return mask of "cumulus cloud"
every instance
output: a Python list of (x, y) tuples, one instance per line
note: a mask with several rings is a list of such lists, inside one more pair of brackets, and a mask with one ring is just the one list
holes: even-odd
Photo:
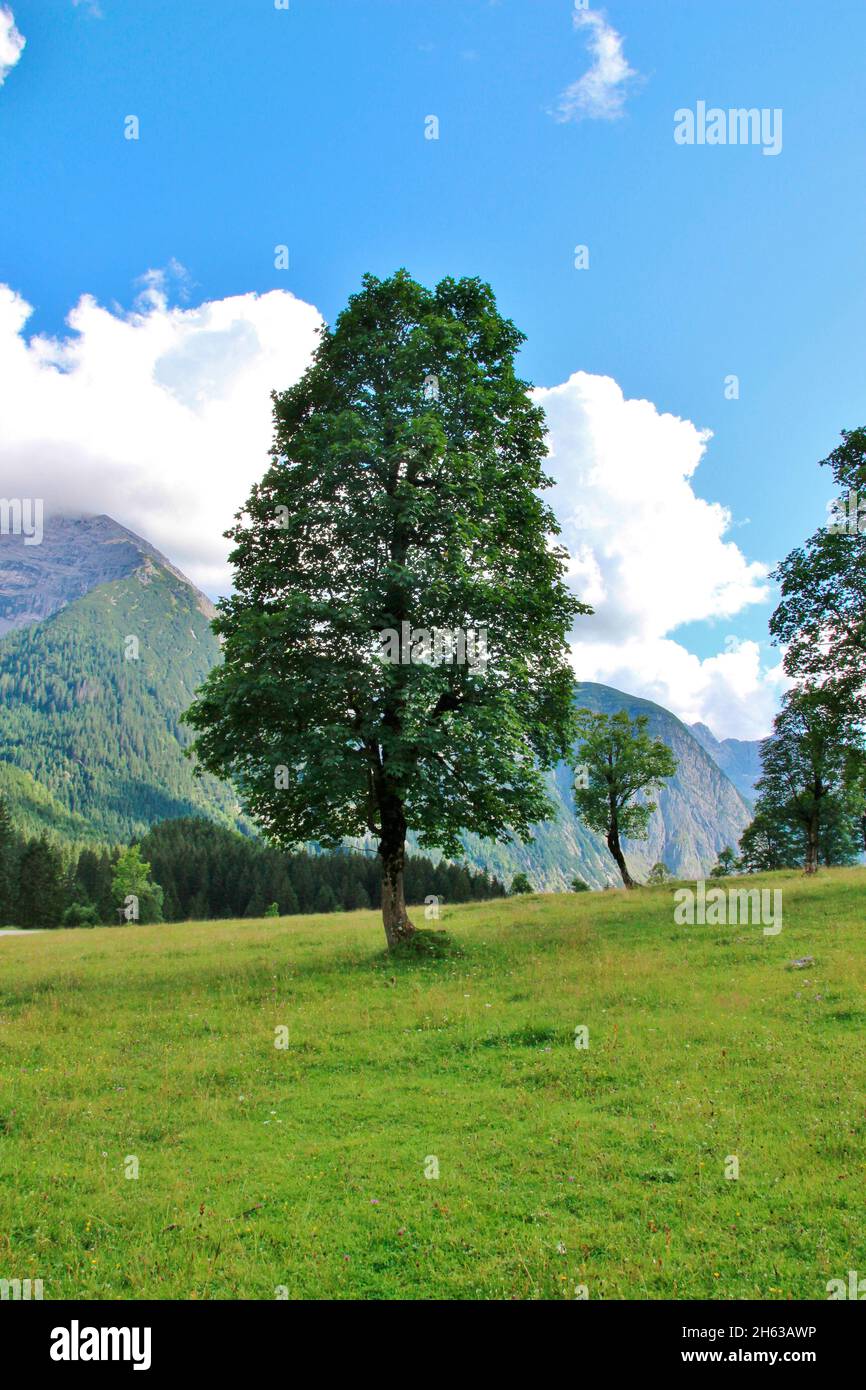
[(25, 45), (26, 40), (16, 27), (14, 17), (10, 9), (5, 6), (0, 5), (0, 86), (2, 86), (8, 74), (18, 61)]
[(0, 375), (5, 403), (0, 416), (0, 475), (3, 494), (43, 497), (47, 513), (109, 514), (156, 545), (209, 593), (226, 592), (230, 581), (223, 533), (267, 465), (272, 429), (270, 391), (293, 385), (311, 358), (321, 317), (315, 308), (284, 291), (239, 295), (189, 308), (171, 307), (167, 297), (167, 279), (182, 280), (181, 266), (170, 273), (148, 272), (134, 311), (110, 310), (84, 295), (68, 317), (69, 335), (57, 339), (25, 335), (31, 307), (10, 288), (0, 285)]
[(584, 118), (614, 120), (623, 114), (628, 85), (637, 75), (625, 58), (622, 37), (607, 21), (601, 12), (585, 9), (579, 9), (574, 12), (574, 27), (585, 32), (587, 48), (592, 58), (592, 66), (584, 75), (564, 90), (553, 113), (558, 120), (563, 122), (579, 120)]
[[(701, 499), (694, 490), (693, 479), (711, 437), (689, 421), (659, 411), (649, 400), (627, 400), (614, 379), (578, 372), (561, 385), (537, 390), (536, 398), (546, 411), (550, 433), (548, 470), (556, 485), (547, 495), (562, 525), (562, 540), (571, 555), (570, 578), (578, 594), (595, 608), (595, 617), (579, 619), (574, 632), (573, 660), (578, 677), (610, 684), (661, 703), (689, 722), (703, 720), (721, 736), (760, 737), (769, 732), (783, 677), (777, 663), (764, 670), (758, 644), (722, 635), (739, 613), (768, 598), (766, 565), (749, 560), (729, 536), (733, 521), (727, 508)], [(709, 620), (720, 626), (720, 653), (701, 660), (674, 639), (678, 626)]]
[[(107, 513), (156, 545), (210, 595), (227, 592), (231, 582), (224, 531), (267, 465), (272, 429), (270, 391), (293, 384), (311, 359), (321, 318), (316, 308), (283, 291), (235, 296), (190, 307), (170, 303), (170, 296), (189, 297), (192, 281), (180, 265), (142, 275), (133, 309), (107, 308), (85, 295), (68, 316), (68, 333), (58, 338), (26, 335), (31, 308), (17, 292), (0, 285), (0, 377), (5, 402), (0, 417), (0, 493), (44, 499), (46, 512)], [(732, 518), (725, 507), (700, 499), (692, 484), (710, 437), (689, 421), (659, 411), (650, 401), (626, 399), (615, 380), (579, 372), (563, 383), (534, 393), (548, 415), (552, 490), (547, 494), (561, 522), (574, 588), (597, 612), (574, 626), (575, 674), (659, 701), (688, 721), (703, 720), (720, 736), (758, 737), (768, 733), (782, 680), (779, 668), (764, 669), (759, 644), (727, 638), (739, 613), (767, 598), (766, 566), (750, 561), (731, 538)], [(710, 620), (719, 631), (718, 653), (700, 660), (675, 638), (680, 625)]]

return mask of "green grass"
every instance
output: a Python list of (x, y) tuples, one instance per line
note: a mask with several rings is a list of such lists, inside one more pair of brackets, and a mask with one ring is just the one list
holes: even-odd
[[(772, 877), (784, 892), (784, 930), (766, 938), (759, 927), (676, 927), (670, 889), (522, 898), (446, 909), (437, 949), (387, 959), (376, 914), (48, 933), (0, 940), (0, 1278), (43, 1278), (46, 1298), (272, 1298), (280, 1285), (294, 1298), (572, 1298), (581, 1283), (592, 1298), (826, 1298), (826, 1281), (866, 1267), (866, 993), (866, 870), (838, 870), (810, 882), (795, 873)], [(725, 1179), (726, 1156), (738, 1156), (740, 1180)], [(576, 1026), (590, 1029), (589, 1050), (574, 1048)], [(137, 1181), (123, 1175), (129, 1154), (140, 1161)], [(439, 1179), (424, 1177), (427, 1156), (438, 1159)], [(814, 966), (792, 971), (791, 959), (814, 955)], [(278, 1026), (288, 1027), (288, 1048), (274, 1047)]]

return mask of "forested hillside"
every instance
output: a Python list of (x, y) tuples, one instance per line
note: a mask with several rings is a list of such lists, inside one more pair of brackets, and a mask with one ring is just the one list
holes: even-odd
[[(231, 789), (211, 778), (198, 779), (182, 751), (190, 738), (178, 719), (220, 652), (195, 590), (159, 563), (141, 555), (139, 567), (130, 575), (99, 586), (44, 621), (7, 633), (0, 643), (0, 705), (2, 709), (2, 759), (31, 777), (38, 786), (6, 776), (4, 790), (17, 824), (45, 812), (44, 821), (73, 836), (115, 843), (143, 833), (157, 820), (203, 812), (228, 825), (237, 824), (240, 812)], [(58, 824), (64, 813), (74, 820)]]
[[(199, 779), (184, 752), (190, 736), (179, 718), (221, 652), (209, 624), (214, 608), (159, 552), (108, 517), (78, 520), (56, 519), (47, 524), (44, 545), (24, 550), (15, 538), (0, 537), (0, 614), (9, 629), (0, 640), (0, 788), (18, 828), (33, 834), (44, 829), (68, 842), (115, 845), (143, 836), (158, 822), (201, 814), (226, 827), (247, 828), (232, 788), (208, 776)], [(735, 848), (750, 816), (742, 798), (692, 731), (662, 707), (601, 685), (584, 684), (576, 689), (576, 703), (598, 710), (648, 714), (650, 733), (671, 745), (678, 763), (677, 774), (661, 793), (647, 841), (625, 846), (636, 877), (643, 878), (657, 860), (681, 877), (706, 873), (725, 844)], [(537, 826), (532, 844), (493, 844), (468, 832), (462, 837), (468, 862), (507, 881), (522, 870), (537, 889), (562, 889), (577, 875), (596, 888), (619, 880), (603, 840), (575, 820), (571, 790), (573, 770), (563, 764), (547, 777), (558, 818)], [(35, 592), (24, 602), (25, 580)]]

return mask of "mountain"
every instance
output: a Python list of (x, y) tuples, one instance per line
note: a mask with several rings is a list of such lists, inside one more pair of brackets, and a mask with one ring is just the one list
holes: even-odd
[[(167, 559), (145, 541), (105, 516), (49, 520), (41, 546), (24, 547), (18, 538), (0, 536), (0, 790), (18, 823), (29, 830), (45, 827), (66, 839), (118, 842), (142, 835), (158, 820), (201, 814), (225, 825), (248, 829), (231, 788), (211, 777), (196, 778), (184, 751), (191, 736), (178, 719), (220, 653), (210, 625), (214, 607)], [(742, 797), (695, 733), (662, 707), (598, 684), (579, 685), (576, 702), (598, 711), (648, 715), (650, 733), (670, 744), (678, 763), (677, 774), (660, 794), (646, 842), (625, 845), (630, 865), (639, 879), (659, 860), (681, 878), (707, 873), (721, 848), (736, 844), (751, 815)], [(584, 828), (573, 816), (572, 769), (562, 765), (547, 776), (558, 819), (539, 825), (531, 845), (495, 844), (464, 835), (467, 860), (505, 879), (522, 869), (538, 889), (562, 889), (576, 874), (595, 888), (619, 881), (603, 839)]]
[(762, 772), (760, 749), (763, 740), (741, 740), (730, 738), (719, 741), (704, 723), (693, 723), (689, 727), (696, 738), (751, 806), (755, 799), (755, 785)]
[(214, 605), (153, 547), (107, 517), (46, 521), (43, 545), (24, 548), (18, 538), (0, 537), (0, 618), (6, 630), (0, 641), (0, 788), (17, 822), (26, 827), (47, 826), (67, 838), (118, 842), (142, 834), (159, 819), (202, 814), (234, 827), (241, 817), (233, 790), (211, 777), (197, 778), (183, 750), (191, 738), (178, 719), (220, 653), (210, 626)]
[(172, 575), (192, 593), (202, 614), (210, 620), (216, 611), (209, 600), (153, 546), (106, 516), (84, 518), (56, 517), (46, 520), (43, 539), (39, 545), (28, 545), (24, 536), (0, 535), (0, 634), (31, 625), (54, 614), (99, 586), (127, 578), (149, 563)]
[[(662, 739), (672, 750), (677, 761), (677, 773), (656, 797), (657, 810), (651, 815), (647, 841), (639, 842), (622, 841), (627, 860), (635, 878), (644, 880), (655, 862), (663, 862), (678, 879), (703, 877), (715, 863), (719, 851), (728, 844), (736, 850), (740, 836), (752, 817), (744, 798), (687, 726), (669, 711), (654, 703), (599, 684), (581, 682), (576, 689), (576, 705), (609, 714), (625, 709), (632, 718), (642, 713), (648, 717), (648, 734)], [(592, 888), (621, 882), (603, 838), (590, 831), (575, 819), (572, 790), (573, 770), (561, 764), (547, 778), (550, 794), (558, 813), (557, 819), (537, 826), (533, 845), (490, 845), (470, 835), (463, 837), (469, 861), (507, 880), (515, 871), (524, 870), (536, 888), (550, 890), (565, 889), (574, 876), (582, 877)]]

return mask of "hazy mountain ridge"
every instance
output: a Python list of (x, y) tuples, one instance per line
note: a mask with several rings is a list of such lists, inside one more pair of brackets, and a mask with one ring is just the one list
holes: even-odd
[(718, 740), (709, 728), (703, 723), (693, 723), (689, 727), (693, 734), (741, 794), (751, 807), (755, 798), (755, 785), (762, 772), (760, 750), (763, 740), (740, 740), (732, 738)]
[[(741, 834), (752, 818), (745, 800), (684, 723), (666, 709), (650, 701), (596, 683), (581, 683), (576, 687), (575, 704), (609, 714), (624, 708), (632, 718), (639, 714), (647, 715), (649, 735), (662, 738), (672, 749), (678, 763), (676, 776), (660, 791), (646, 841), (622, 841), (629, 865), (636, 879), (645, 879), (654, 863), (663, 861), (678, 878), (697, 878), (707, 873), (726, 844), (736, 849)], [(537, 827), (533, 845), (494, 845), (467, 834), (463, 838), (469, 860), (506, 879), (519, 869), (527, 873), (536, 888), (550, 890), (565, 889), (576, 875), (597, 888), (621, 883), (603, 838), (593, 833), (575, 819), (572, 789), (573, 770), (562, 764), (546, 778), (558, 817)]]
[[(244, 824), (232, 789), (210, 777), (197, 778), (184, 752), (190, 735), (178, 719), (220, 653), (209, 620), (214, 607), (154, 548), (107, 517), (47, 523), (43, 546), (24, 549), (10, 538), (0, 538), (0, 618), (7, 626), (0, 643), (0, 787), (20, 824), (45, 826), (68, 838), (116, 841), (142, 834), (158, 820), (200, 814), (228, 825)], [(599, 710), (648, 714), (650, 733), (671, 745), (678, 762), (677, 775), (661, 793), (646, 842), (625, 845), (634, 876), (641, 878), (660, 860), (681, 878), (705, 874), (725, 844), (735, 846), (751, 815), (742, 797), (694, 732), (663, 707), (598, 684), (579, 685), (575, 703)], [(468, 861), (506, 879), (522, 868), (538, 889), (563, 889), (576, 874), (596, 888), (619, 880), (603, 839), (589, 831), (573, 817), (572, 769), (561, 764), (547, 779), (558, 818), (538, 826), (533, 844), (493, 844), (468, 833), (463, 838)], [(22, 565), (35, 586), (28, 602), (21, 601)], [(137, 643), (137, 658), (129, 656), (130, 637)]]

